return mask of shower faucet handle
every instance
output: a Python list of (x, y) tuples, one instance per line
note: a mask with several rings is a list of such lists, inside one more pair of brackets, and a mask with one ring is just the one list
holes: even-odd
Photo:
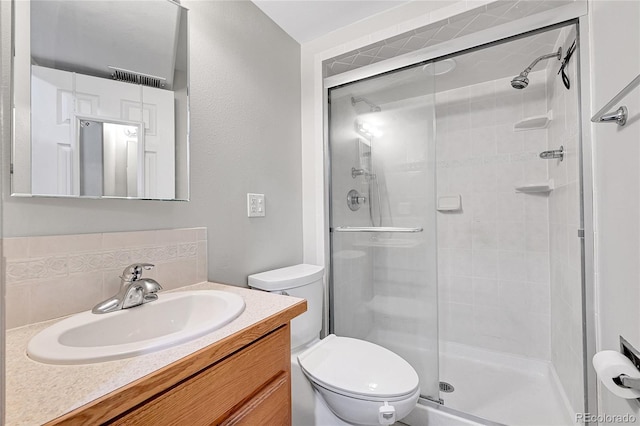
[(350, 190), (348, 194), (347, 195), (347, 204), (350, 209), (350, 210), (354, 211), (358, 210), (361, 206), (361, 205), (366, 203), (366, 197), (362, 196), (357, 190)]

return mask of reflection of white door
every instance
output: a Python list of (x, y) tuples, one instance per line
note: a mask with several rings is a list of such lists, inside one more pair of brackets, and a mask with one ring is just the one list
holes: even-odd
[(145, 124), (144, 156), (145, 168), (144, 172), (145, 190), (145, 197), (150, 198), (171, 199), (175, 198), (175, 154), (174, 97), (173, 92), (144, 86), (142, 87), (143, 113), (141, 119)]
[(32, 193), (43, 195), (77, 195), (73, 187), (74, 174), (73, 159), (74, 145), (72, 116), (74, 108), (73, 95), (73, 74), (36, 66), (32, 66), (32, 94), (31, 105), (32, 127), (31, 125), (32, 145)]
[(137, 151), (137, 164), (130, 169), (127, 180), (135, 190), (129, 191), (126, 195), (147, 198), (175, 199), (175, 153), (174, 94), (170, 91), (36, 66), (32, 66), (32, 193), (50, 195), (80, 195), (80, 156), (77, 144), (78, 132), (75, 116), (89, 116), (99, 121), (122, 120), (129, 122), (144, 122), (145, 128), (143, 134), (138, 136), (137, 143), (129, 145), (126, 156), (131, 166)]
[[(90, 116), (97, 121), (110, 122), (111, 120), (140, 121), (139, 119), (132, 120), (128, 111), (123, 105), (130, 105), (139, 111), (141, 106), (141, 86), (112, 80), (79, 74), (75, 74), (76, 114), (83, 116)], [(114, 154), (119, 161), (107, 161), (108, 156), (104, 156), (104, 181), (103, 196), (131, 197), (143, 196), (139, 189), (137, 181), (130, 186), (129, 173), (121, 167), (135, 171), (142, 170), (142, 152), (138, 157), (138, 165), (131, 154), (128, 142), (123, 140)], [(93, 97), (97, 99), (95, 109), (82, 100), (87, 97)], [(116, 132), (105, 123), (104, 130), (105, 135)], [(107, 139), (119, 140), (125, 136), (119, 135)], [(141, 135), (135, 139), (143, 143), (143, 136)], [(106, 153), (112, 148), (105, 147)], [(137, 141), (134, 147), (138, 147)], [(132, 167), (126, 167), (129, 163)]]
[(144, 188), (144, 196), (141, 192), (139, 197), (150, 198), (175, 199), (175, 151), (174, 142), (175, 138), (174, 119), (174, 94), (170, 91), (97, 78), (78, 74), (76, 78), (76, 94), (80, 94), (97, 96), (99, 100), (99, 106), (97, 112), (90, 115), (108, 118), (116, 118), (130, 122), (144, 122), (145, 126), (144, 133), (139, 149), (140, 154), (138, 168), (140, 173), (139, 180)]

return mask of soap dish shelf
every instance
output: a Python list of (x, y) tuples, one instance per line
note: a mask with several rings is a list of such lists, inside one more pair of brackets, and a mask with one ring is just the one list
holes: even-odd
[(551, 192), (554, 188), (554, 183), (553, 178), (545, 182), (538, 182), (530, 184), (526, 184), (519, 186), (515, 188), (516, 192), (527, 193), (547, 193)]
[(521, 131), (534, 130), (543, 129), (547, 128), (549, 124), (553, 119), (553, 111), (550, 110), (544, 115), (528, 117), (514, 124), (513, 129), (514, 132)]

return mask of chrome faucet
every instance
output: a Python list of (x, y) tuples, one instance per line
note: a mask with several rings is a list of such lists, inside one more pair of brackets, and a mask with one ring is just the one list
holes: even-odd
[(120, 278), (122, 280), (119, 292), (114, 296), (98, 304), (92, 309), (92, 313), (97, 314), (108, 313), (141, 305), (158, 299), (157, 291), (162, 290), (162, 286), (154, 280), (149, 278), (141, 278), (144, 269), (149, 270), (153, 268), (154, 264), (144, 263), (133, 264), (125, 268)]

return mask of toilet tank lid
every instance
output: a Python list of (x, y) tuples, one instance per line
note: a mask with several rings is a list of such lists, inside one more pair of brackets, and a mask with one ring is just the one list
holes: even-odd
[(322, 278), (324, 271), (323, 267), (315, 265), (302, 264), (292, 266), (268, 271), (248, 276), (248, 283), (250, 287), (268, 291), (276, 291), (290, 289), (309, 284)]

